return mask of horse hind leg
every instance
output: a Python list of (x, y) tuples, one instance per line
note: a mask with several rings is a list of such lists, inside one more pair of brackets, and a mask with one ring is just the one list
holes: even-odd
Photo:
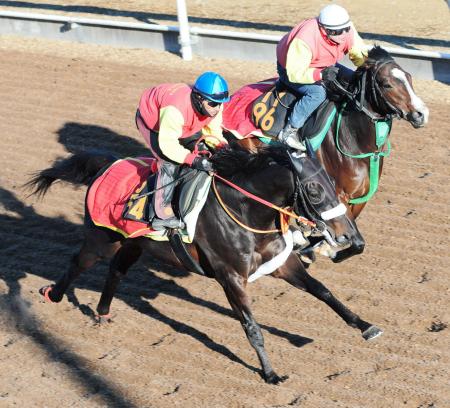
[(365, 340), (371, 340), (380, 335), (384, 332), (376, 326), (362, 319), (348, 308), (333, 295), (331, 291), (320, 282), (307, 273), (300, 261), (295, 255), (291, 255), (286, 262), (273, 276), (284, 280), (293, 286), (308, 292), (326, 304), (332, 309), (351, 327), (359, 329), (362, 335)]
[(111, 261), (108, 275), (97, 308), (99, 322), (102, 323), (110, 319), (110, 306), (118, 285), (123, 277), (125, 276), (128, 270), (139, 258), (142, 252), (142, 248), (132, 241), (123, 245), (117, 252)]
[(84, 243), (78, 254), (73, 255), (71, 259), (69, 269), (54, 284), (42, 287), (39, 292), (45, 297), (45, 299), (53, 303), (57, 303), (61, 301), (65, 292), (73, 281), (83, 272), (94, 265), (99, 260), (98, 256), (90, 251), (89, 247)]
[(48, 302), (56, 303), (61, 301), (64, 294), (75, 279), (84, 271), (92, 267), (101, 259), (110, 257), (117, 251), (121, 244), (117, 241), (112, 242), (107, 233), (93, 234), (89, 234), (89, 229), (83, 244), (79, 252), (71, 257), (69, 269), (54, 284), (42, 287), (39, 291), (45, 298)]

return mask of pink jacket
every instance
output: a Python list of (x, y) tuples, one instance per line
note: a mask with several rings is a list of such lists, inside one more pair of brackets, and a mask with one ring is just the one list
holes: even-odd
[(321, 79), (321, 71), (326, 67), (334, 65), (339, 61), (347, 54), (352, 62), (357, 66), (361, 65), (364, 61), (365, 57), (364, 43), (354, 27), (352, 25), (343, 43), (337, 44), (328, 39), (324, 31), (320, 27), (316, 18), (305, 20), (297, 25), (281, 39), (277, 47), (277, 61), (282, 67), (286, 69), (289, 80), (295, 83), (312, 83)]

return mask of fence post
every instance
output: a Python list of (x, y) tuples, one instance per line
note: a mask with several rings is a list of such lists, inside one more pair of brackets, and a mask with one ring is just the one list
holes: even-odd
[(177, 9), (179, 26), (180, 30), (179, 43), (181, 47), (181, 54), (183, 59), (188, 61), (192, 60), (192, 51), (188, 20), (185, 0), (177, 0)]

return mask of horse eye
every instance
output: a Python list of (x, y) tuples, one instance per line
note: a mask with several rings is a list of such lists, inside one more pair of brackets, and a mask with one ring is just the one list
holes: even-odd
[(388, 83), (384, 83), (380, 85), (382, 86), (381, 87), (385, 89), (389, 89), (393, 88), (392, 85), (391, 85)]

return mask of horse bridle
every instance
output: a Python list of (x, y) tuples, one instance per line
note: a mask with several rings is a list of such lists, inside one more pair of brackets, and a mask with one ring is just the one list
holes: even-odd
[[(372, 76), (371, 85), (372, 96), (375, 104), (380, 107), (381, 106), (380, 101), (377, 94), (381, 97), (381, 102), (385, 104), (391, 111), (385, 115), (385, 119), (390, 119), (403, 117), (403, 112), (399, 109), (393, 105), (384, 97), (381, 89), (376, 80), (377, 75), (381, 68), (387, 64), (396, 62), (392, 59), (388, 59), (379, 63), (375, 65), (375, 70)], [(366, 70), (364, 74), (368, 73)]]
[(389, 63), (395, 63), (394, 59), (388, 59), (375, 64), (375, 70), (371, 76), (370, 87), (371, 96), (375, 105), (381, 107), (383, 103), (390, 111), (382, 115), (372, 112), (365, 106), (366, 96), (366, 86), (368, 69), (364, 70), (360, 80), (360, 88), (356, 87), (354, 91), (351, 92), (344, 88), (337, 78), (332, 82), (334, 86), (352, 102), (355, 104), (357, 110), (366, 114), (372, 121), (383, 120), (390, 120), (394, 118), (398, 118), (404, 116), (402, 111), (394, 106), (383, 96), (383, 92), (376, 81), (377, 74), (383, 66)]
[[(298, 215), (300, 211), (298, 200), (300, 201), (306, 217), (311, 220), (313, 220), (316, 225), (313, 229), (319, 232), (323, 233), (326, 229), (326, 225), (322, 219), (321, 214), (316, 208), (315, 204), (311, 202), (309, 195), (305, 188), (306, 181), (313, 178), (318, 172), (323, 171), (321, 167), (313, 174), (309, 175), (300, 181), (300, 176), (294, 167), (294, 170), (293, 168), (295, 183), (293, 199), (293, 206), (294, 210)], [(331, 180), (327, 172), (324, 172), (331, 184)]]

